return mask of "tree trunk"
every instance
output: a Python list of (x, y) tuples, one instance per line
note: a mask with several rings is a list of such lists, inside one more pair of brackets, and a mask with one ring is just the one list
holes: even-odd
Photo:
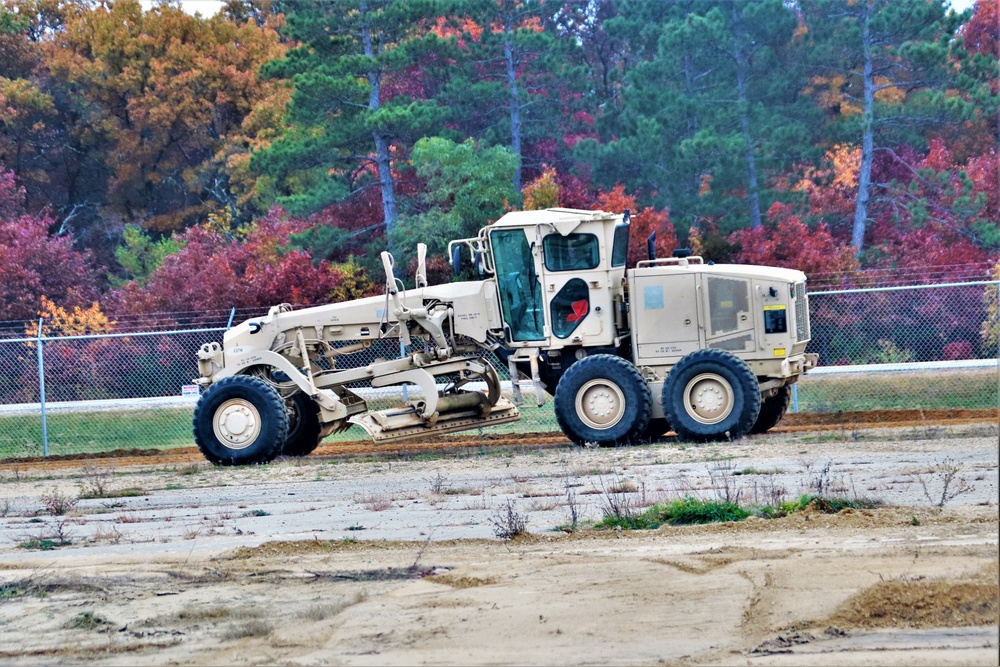
[[(381, 191), (385, 227), (387, 236), (392, 230), (398, 219), (398, 210), (394, 192), (394, 182), (391, 169), (391, 159), (388, 142), (379, 130), (373, 130), (372, 135), (376, 149), (376, 161)], [(370, 87), (368, 110), (372, 112), (378, 111), (380, 107), (380, 94), (381, 74), (375, 61), (375, 56), (370, 27), (366, 20), (362, 25), (362, 39), (365, 55), (370, 61), (368, 70), (366, 74)], [(364, 17), (367, 13), (367, 2), (361, 2), (360, 11)]]
[(504, 25), (505, 34), (504, 47), (504, 53), (510, 101), (511, 148), (517, 159), (513, 180), (513, 184), (516, 192), (521, 193), (522, 169), (522, 152), (521, 143), (522, 139), (521, 108), (513, 52), (513, 46), (511, 36), (512, 31), (510, 18), (505, 16)]
[[(693, 66), (690, 54), (686, 53), (684, 57), (684, 66), (685, 84), (689, 98), (693, 98), (694, 94), (693, 71), (692, 73)], [(700, 194), (702, 184), (702, 174), (694, 173), (693, 177), (693, 181), (690, 185), (690, 190), (693, 194), (692, 199), (694, 202)], [(686, 120), (687, 122), (688, 138), (692, 138), (697, 132), (699, 128), (699, 124), (697, 116), (689, 114)], [(690, 227), (700, 231), (699, 224), (698, 206), (695, 204), (695, 210), (691, 212), (691, 218)]]
[(873, 160), (874, 100), (872, 38), (870, 30), (870, 10), (866, 9), (863, 19), (863, 29), (862, 33), (864, 58), (863, 69), (863, 87), (864, 85), (862, 152), (858, 186), (858, 191), (852, 233), (852, 245), (857, 256), (862, 253), (867, 220), (867, 212), (870, 199), (871, 173)]
[(747, 100), (745, 86), (748, 73), (748, 65), (746, 56), (741, 47), (739, 17), (735, 2), (732, 7), (732, 28), (734, 41), (733, 54), (737, 69), (737, 84), (739, 120), (741, 129), (746, 145), (746, 154), (749, 200), (748, 204), (751, 223), (751, 228), (755, 229), (761, 226), (761, 216), (754, 143), (750, 130), (749, 117), (749, 105)]

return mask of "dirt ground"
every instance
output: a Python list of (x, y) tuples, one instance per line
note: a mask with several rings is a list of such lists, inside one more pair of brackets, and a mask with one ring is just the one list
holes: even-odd
[[(0, 662), (7, 664), (466, 664), (997, 665), (1000, 642), (998, 471), (1000, 432), (995, 422), (972, 418), (810, 428), (793, 424), (782, 432), (731, 443), (692, 446), (671, 440), (632, 449), (581, 449), (554, 437), (433, 450), (403, 447), (356, 454), (338, 452), (240, 469), (214, 468), (196, 459), (125, 458), (0, 465)], [(640, 531), (594, 529), (612, 501), (636, 510), (671, 499), (736, 500), (749, 507), (803, 495), (870, 501), (879, 507), (824, 513), (812, 508), (779, 518)], [(526, 521), (527, 535), (504, 541), (496, 533), (510, 524), (511, 512)]]

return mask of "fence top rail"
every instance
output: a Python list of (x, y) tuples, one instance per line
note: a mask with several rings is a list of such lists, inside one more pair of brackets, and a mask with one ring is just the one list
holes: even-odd
[(977, 281), (954, 283), (944, 283), (902, 286), (871, 288), (859, 288), (839, 290), (813, 291), (808, 292), (809, 296), (827, 295), (850, 294), (896, 291), (919, 289), (928, 289), (952, 287), (985, 286), (983, 285), (1000, 285), (1000, 280), (985, 280), (983, 281)]
[(9, 343), (36, 343), (40, 341), (90, 340), (95, 339), (118, 338), (149, 336), (175, 335), (179, 334), (225, 332), (228, 327), (217, 327), (215, 328), (207, 328), (172, 330), (166, 330), (142, 332), (87, 334), (64, 336), (46, 336), (12, 339), (0, 339), (0, 344)]

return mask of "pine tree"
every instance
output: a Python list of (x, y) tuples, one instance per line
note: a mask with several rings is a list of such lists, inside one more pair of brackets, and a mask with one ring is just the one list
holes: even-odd
[(295, 0), (288, 3), (287, 36), (301, 44), (284, 58), (268, 64), (265, 75), (288, 80), (295, 90), (286, 113), (287, 128), (283, 136), (255, 156), (250, 165), (281, 183), (285, 194), (277, 200), (296, 215), (310, 213), (373, 186), (380, 189), (386, 230), (390, 232), (400, 216), (392, 164), (394, 146), (408, 147), (415, 139), (436, 129), (443, 113), (436, 103), (415, 94), (393, 94), (390, 85), (444, 45), (429, 28), (436, 5), (426, 0)]

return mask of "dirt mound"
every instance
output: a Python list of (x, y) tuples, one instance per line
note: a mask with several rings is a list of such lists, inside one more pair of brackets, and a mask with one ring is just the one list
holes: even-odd
[[(882, 582), (850, 596), (825, 623), (840, 628), (900, 628), (968, 627), (967, 626), (1000, 625), (1000, 579), (997, 579), (1000, 562), (994, 562), (990, 568), (984, 568), (984, 573), (972, 580), (927, 580), (921, 577), (916, 579), (903, 579)], [(985, 574), (986, 569), (992, 570), (990, 575)]]

